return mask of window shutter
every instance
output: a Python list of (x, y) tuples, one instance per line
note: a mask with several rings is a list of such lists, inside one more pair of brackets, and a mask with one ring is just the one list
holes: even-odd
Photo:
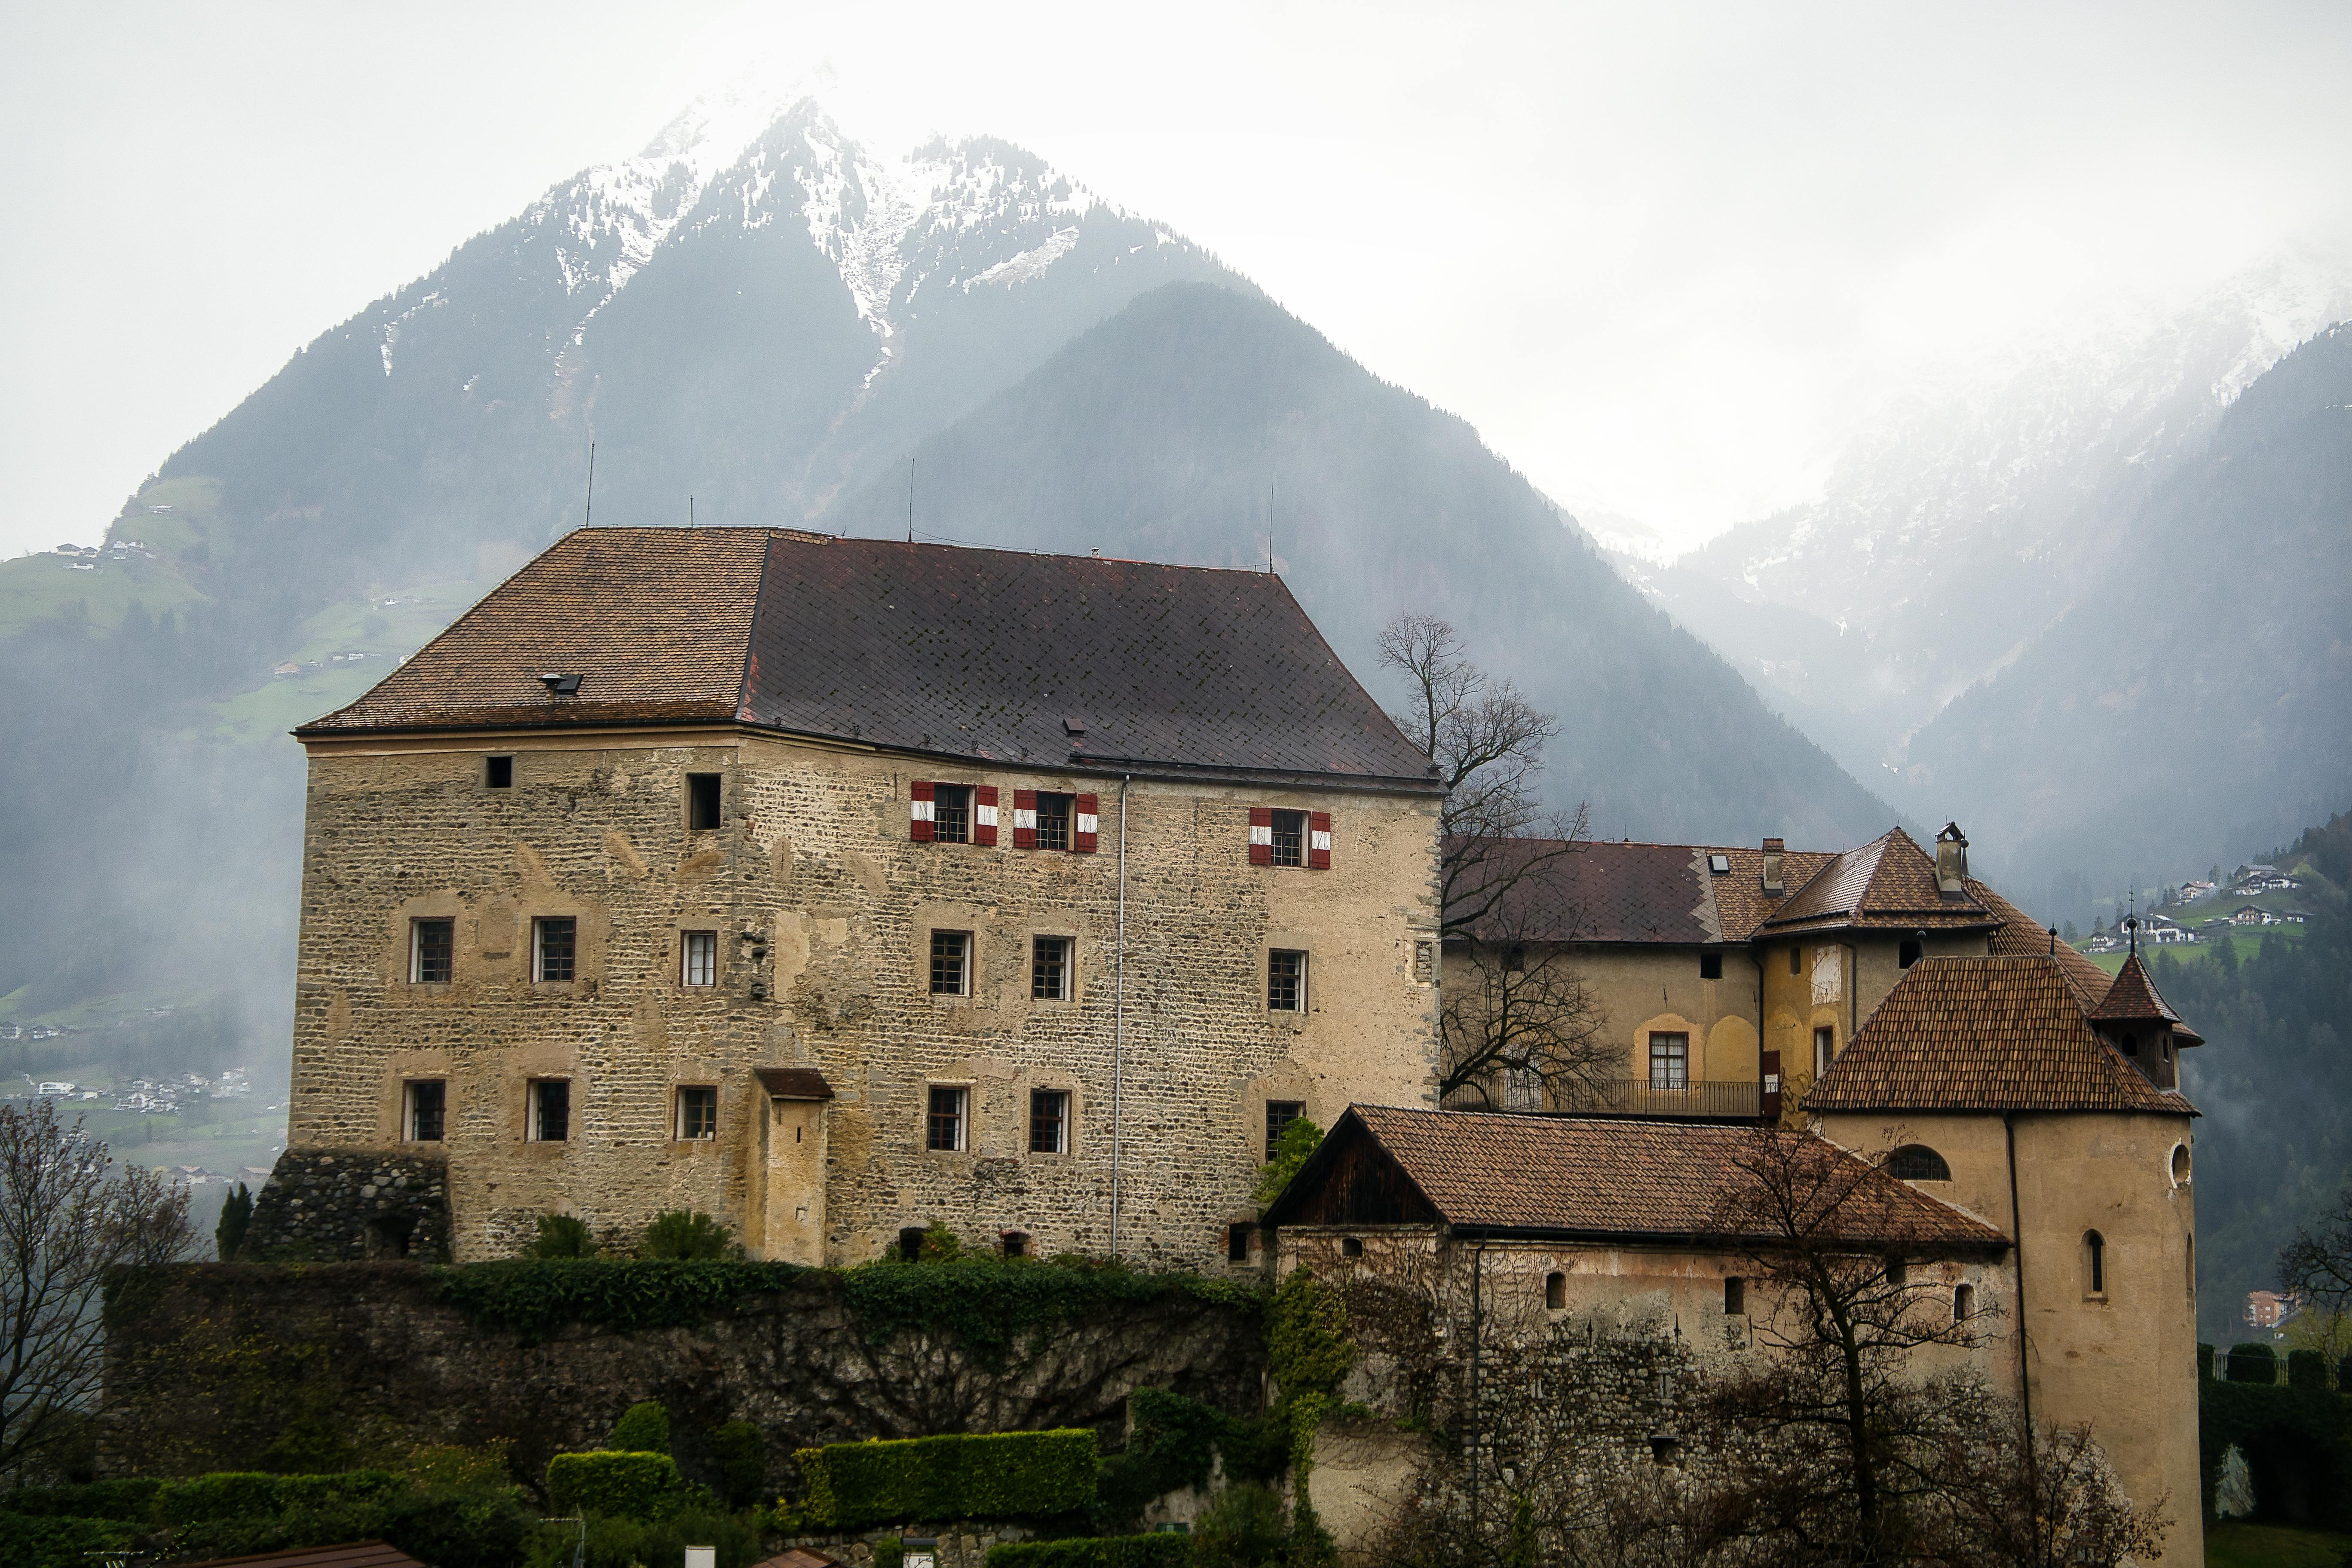
[(1777, 1051), (1761, 1052), (1760, 1068), (1762, 1079), (1760, 1106), (1761, 1117), (1768, 1122), (1776, 1122), (1780, 1115), (1781, 1097), (1780, 1081), (1780, 1054)]
[(1094, 853), (1097, 850), (1098, 831), (1097, 797), (1091, 794), (1080, 794), (1074, 796), (1073, 851), (1078, 853)]
[(1248, 851), (1249, 863), (1253, 865), (1272, 866), (1272, 807), (1250, 807), (1249, 821)]
[(1018, 849), (1034, 849), (1036, 846), (1036, 791), (1016, 789), (1013, 829), (1013, 847)]
[(935, 807), (934, 784), (930, 781), (917, 780), (910, 784), (910, 839), (915, 842), (931, 842), (934, 835)]
[(976, 846), (994, 847), (998, 840), (998, 807), (999, 793), (996, 786), (977, 785), (973, 793), (974, 821), (972, 830), (972, 841)]
[(1328, 812), (1313, 812), (1309, 817), (1308, 865), (1310, 868), (1329, 868), (1331, 862), (1331, 817)]

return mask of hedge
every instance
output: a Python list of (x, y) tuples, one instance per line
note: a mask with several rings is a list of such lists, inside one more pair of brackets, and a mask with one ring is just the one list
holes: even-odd
[(0, 1513), (46, 1517), (68, 1517), (146, 1522), (152, 1514), (153, 1500), (163, 1483), (154, 1479), (127, 1479), (47, 1488), (26, 1488), (0, 1494)]
[(992, 1547), (985, 1557), (985, 1568), (1180, 1568), (1192, 1560), (1192, 1544), (1189, 1536), (1172, 1531), (1149, 1534), (1003, 1543)]
[(657, 1520), (681, 1504), (686, 1489), (672, 1458), (664, 1453), (597, 1451), (557, 1454), (549, 1461), (547, 1482), (551, 1510), (560, 1515), (576, 1509), (638, 1520)]
[(135, 1530), (122, 1521), (91, 1517), (54, 1517), (11, 1511), (0, 1513), (0, 1560), (14, 1568), (89, 1568), (96, 1553), (125, 1552), (134, 1545)]
[(161, 1524), (176, 1527), (200, 1521), (272, 1516), (294, 1510), (383, 1500), (404, 1488), (400, 1478), (384, 1471), (359, 1470), (326, 1474), (284, 1476), (256, 1472), (219, 1472), (190, 1479), (163, 1482), (154, 1497), (154, 1517)]
[(2230, 1383), (2262, 1385), (2275, 1384), (2277, 1372), (2275, 1352), (2270, 1345), (2258, 1342), (2244, 1342), (2232, 1347), (2228, 1353), (2226, 1377)]
[[(2225, 1382), (2207, 1384), (2200, 1390), (2199, 1430), (2203, 1503), (2210, 1518), (2214, 1484), (2228, 1447), (2239, 1447), (2254, 1469), (2258, 1491), (2282, 1463), (2303, 1476), (2299, 1484), (2312, 1500), (2312, 1523), (2337, 1530), (2352, 1528), (2352, 1402), (2332, 1393)], [(2279, 1500), (2258, 1496), (2258, 1502), (2265, 1512)]]
[(2293, 1388), (2325, 1390), (2329, 1386), (2325, 1356), (2316, 1350), (2293, 1350), (2288, 1353), (2286, 1384)]
[(1046, 1517), (1086, 1508), (1096, 1497), (1097, 1457), (1094, 1432), (1085, 1428), (877, 1441), (800, 1449), (795, 1455), (807, 1485), (806, 1518), (823, 1528), (847, 1529), (882, 1522)]

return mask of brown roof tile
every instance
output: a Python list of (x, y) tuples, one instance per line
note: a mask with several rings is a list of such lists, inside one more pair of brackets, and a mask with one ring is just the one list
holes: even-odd
[(1993, 956), (2045, 956), (2054, 959), (2080, 1004), (2086, 1011), (2095, 1005), (2110, 986), (2110, 978), (2099, 965), (2067, 943), (2053, 941), (2047, 930), (1988, 885), (1971, 879), (1967, 884), (1973, 897), (2001, 922), (1990, 935), (1990, 947)]
[(1854, 927), (1893, 929), (1982, 929), (1994, 924), (1994, 917), (1965, 891), (1951, 896), (1940, 893), (1934, 860), (1898, 826), (1871, 843), (1836, 857), (1763, 922), (1763, 929), (1774, 934)]
[[(926, 754), (1058, 768), (1170, 767), (1242, 775), (1341, 776), (1433, 792), (1429, 766), (1337, 658), (1278, 578), (1266, 574), (847, 539), (756, 529), (592, 529), (566, 535), (359, 700), (296, 731), (306, 739), (380, 731), (728, 721)], [(582, 676), (576, 695), (551, 694), (538, 678), (550, 670)]]
[(184, 1564), (183, 1568), (426, 1568), (418, 1560), (384, 1542), (373, 1541), (320, 1547), (300, 1548), (261, 1553), (208, 1560)]
[(1906, 973), (1805, 1098), (1807, 1110), (2106, 1110), (2196, 1114), (2187, 1098), (2158, 1089), (2092, 1029), (2084, 1003), (2058, 959), (2043, 956), (1922, 959)]
[(1749, 1212), (1756, 1177), (1741, 1163), (1760, 1137), (1790, 1139), (1801, 1158), (1852, 1163), (1853, 1199), (1830, 1234), (1861, 1247), (1898, 1240), (1926, 1246), (1998, 1247), (2006, 1245), (2000, 1232), (1868, 1166), (1855, 1156), (1810, 1134), (1769, 1132), (1754, 1128), (1613, 1120), (1511, 1115), (1353, 1105), (1318, 1152), (1265, 1217), (1270, 1224), (1317, 1223), (1318, 1173), (1339, 1166), (1338, 1151), (1349, 1137), (1369, 1137), (1412, 1184), (1444, 1224), (1457, 1229), (1602, 1238), (1680, 1238), (1697, 1243), (1768, 1240), (1737, 1217)]

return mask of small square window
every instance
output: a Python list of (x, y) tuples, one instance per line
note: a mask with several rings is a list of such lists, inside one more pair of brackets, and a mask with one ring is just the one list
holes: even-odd
[(1688, 1088), (1688, 1035), (1684, 1033), (1652, 1033), (1650, 1037), (1650, 1086), (1652, 1089), (1678, 1090)]
[(1304, 1114), (1304, 1102), (1269, 1100), (1266, 1103), (1266, 1160), (1274, 1158), (1283, 1132)]
[(933, 837), (934, 842), (968, 843), (971, 839), (972, 789), (969, 786), (938, 784), (934, 787)]
[(1033, 1089), (1030, 1099), (1030, 1152), (1060, 1154), (1068, 1152), (1068, 1119), (1069, 1095), (1067, 1091), (1055, 1089)]
[(413, 920), (411, 978), (414, 983), (432, 984), (448, 984), (452, 980), (454, 952), (454, 918), (432, 918)]
[(688, 773), (687, 779), (688, 826), (693, 830), (710, 830), (720, 826), (721, 775), (714, 773)]
[(1267, 1006), (1272, 1011), (1302, 1012), (1306, 1009), (1307, 955), (1304, 951), (1273, 950), (1269, 952)]
[(928, 1105), (927, 1146), (929, 1150), (943, 1152), (963, 1152), (967, 1145), (967, 1132), (969, 1089), (965, 1088), (934, 1085), (929, 1088)]
[(570, 1085), (569, 1079), (535, 1079), (529, 1082), (526, 1134), (530, 1141), (562, 1142), (569, 1140)]
[(1719, 952), (1703, 952), (1700, 956), (1700, 977), (1705, 980), (1721, 980), (1723, 973), (1723, 955)]
[(681, 1141), (704, 1141), (716, 1139), (718, 1120), (718, 1089), (708, 1086), (681, 1087), (677, 1093), (677, 1138)]
[(1071, 942), (1066, 937), (1041, 936), (1033, 940), (1033, 999), (1066, 1000), (1069, 998), (1069, 960)]
[(404, 1087), (406, 1139), (416, 1142), (439, 1142), (445, 1138), (446, 1086), (444, 1080), (411, 1080)]
[(930, 942), (929, 991), (934, 995), (964, 995), (969, 994), (971, 933), (956, 931), (933, 931)]
[(718, 933), (714, 931), (687, 931), (682, 934), (681, 951), (682, 954), (681, 983), (688, 987), (709, 987), (716, 984)]
[(486, 758), (485, 783), (487, 787), (496, 789), (512, 788), (514, 758), (510, 755), (495, 755)]
[(1067, 851), (1071, 849), (1074, 798), (1072, 795), (1040, 792), (1036, 796), (1035, 844), (1038, 849)]
[(1302, 811), (1276, 810), (1272, 812), (1272, 861), (1276, 866), (1305, 866), (1309, 814)]
[(569, 982), (575, 978), (577, 937), (577, 922), (574, 917), (550, 917), (534, 921), (534, 976), (542, 983)]
[(1236, 1222), (1228, 1225), (1228, 1261), (1238, 1263), (1247, 1262), (1249, 1257), (1251, 1234), (1255, 1227), (1250, 1222)]

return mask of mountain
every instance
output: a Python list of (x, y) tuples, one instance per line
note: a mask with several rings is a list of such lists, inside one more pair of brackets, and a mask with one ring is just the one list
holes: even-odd
[[(1265, 301), (1209, 285), (1169, 285), (1076, 340), (1018, 384), (917, 447), (919, 530), (933, 538), (1244, 567), (1273, 562), (1344, 659), (1379, 690), (1375, 636), (1385, 619), (1402, 609), (1442, 615), (1467, 633), (1474, 657), (1562, 719), (1563, 734), (1549, 749), (1549, 787), (1557, 804), (1590, 803), (1597, 834), (1717, 841), (1780, 833), (1803, 843), (1846, 844), (1882, 831), (1889, 812), (1799, 733), (1770, 715), (1732, 668), (1631, 591), (1543, 496), (1482, 444), (1467, 424), (1372, 376), (1305, 324)], [(880, 482), (823, 516), (823, 524), (846, 533), (892, 534), (905, 528), (904, 489)]]

